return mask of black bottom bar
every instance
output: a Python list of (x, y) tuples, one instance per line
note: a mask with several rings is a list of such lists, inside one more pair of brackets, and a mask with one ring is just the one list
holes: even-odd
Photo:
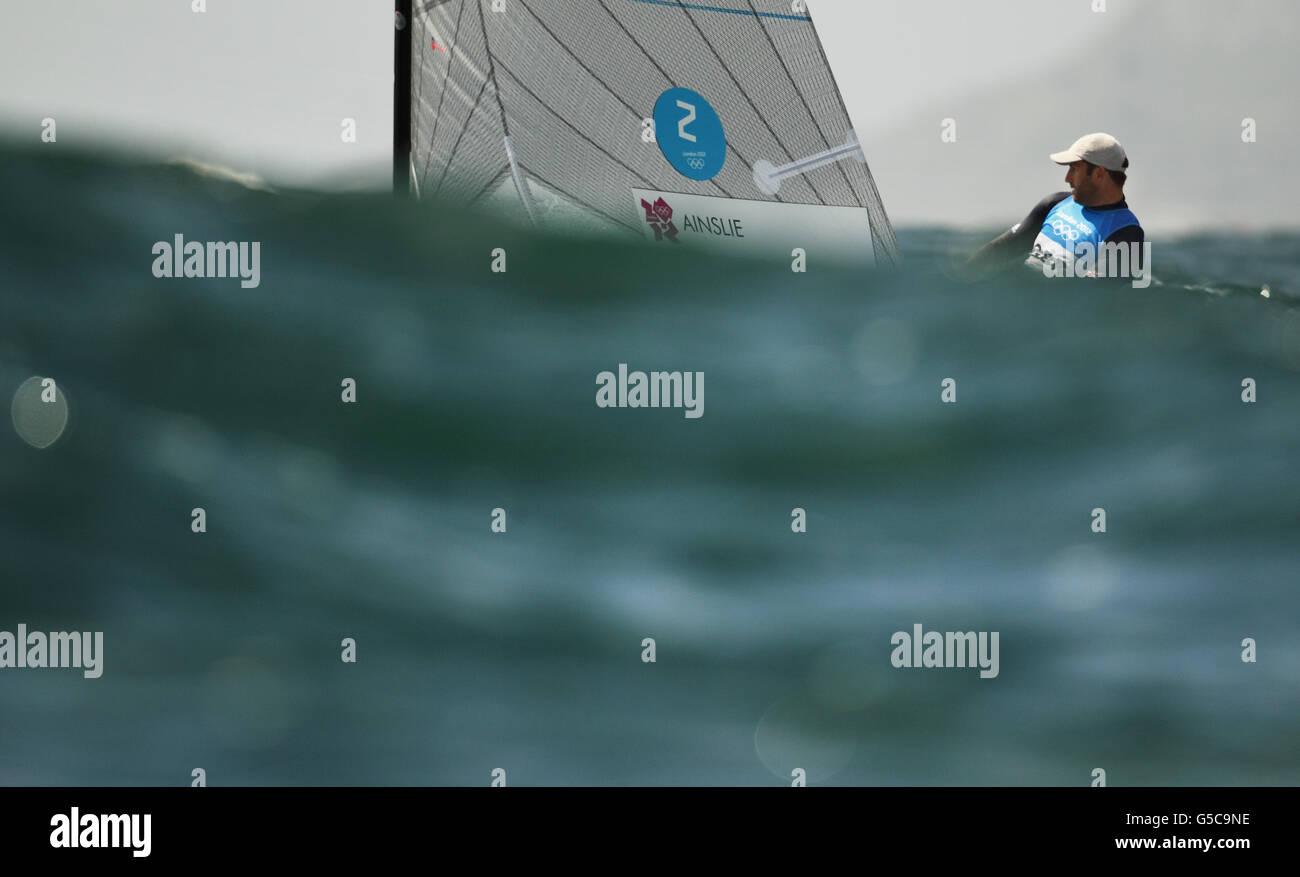
[[(864, 865), (907, 853), (926, 863), (948, 859), (1023, 862), (1107, 853), (1120, 858), (1198, 855), (1222, 868), (1256, 852), (1282, 853), (1299, 794), (1294, 788), (1064, 789), (823, 788), (708, 789), (148, 788), (12, 788), (0, 790), (6, 850), (48, 859), (236, 863), (280, 860), (337, 867), (349, 862), (368, 863), (409, 852), (466, 855), (495, 862), (515, 856), (531, 862), (613, 862), (684, 861), (704, 854), (734, 862), (787, 856), (810, 864), (848, 857)], [(73, 848), (69, 829), (75, 817), (80, 829)], [(86, 849), (94, 840), (111, 846)]]

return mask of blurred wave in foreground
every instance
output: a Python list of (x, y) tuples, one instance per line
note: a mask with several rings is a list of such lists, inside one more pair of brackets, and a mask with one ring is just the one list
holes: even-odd
[[(39, 451), (8, 421), (0, 438), (0, 629), (104, 631), (104, 676), (49, 669), (0, 671), (0, 784), (185, 784), (200, 766), (212, 785), (485, 784), (503, 767), (511, 784), (786, 784), (797, 767), (815, 784), (1086, 785), (1100, 766), (1112, 785), (1300, 784), (1296, 555), (1300, 390), (1300, 237), (1204, 237), (1154, 242), (1156, 284), (1145, 290), (1013, 275), (982, 285), (949, 280), (951, 254), (975, 247), (981, 236), (934, 229), (901, 231), (906, 269), (888, 276), (811, 262), (808, 272), (666, 252), (644, 244), (542, 236), (494, 220), (381, 197), (278, 192), (187, 166), (150, 166), (3, 147), (0, 169), (7, 205), (0, 248), (0, 390), (13, 418), (55, 436)], [(705, 373), (704, 415), (595, 407), (596, 374), (619, 367)], [(1000, 631), (1000, 672), (893, 669), (890, 636), (919, 622), (928, 631)], [(261, 241), (261, 282), (154, 279), (151, 246), (179, 234), (192, 241)], [(33, 376), (55, 377), (67, 424), (32, 420)], [(1244, 637), (1258, 641), (1258, 663), (1240, 660)], [(792, 508), (807, 510), (807, 533), (791, 532)], [(495, 247), (508, 251), (507, 273), (489, 270)], [(355, 638), (357, 663), (340, 661), (342, 638)], [(939, 402), (943, 379), (956, 380), (957, 403)], [(207, 533), (190, 532), (194, 507), (206, 509)], [(506, 510), (507, 533), (490, 532), (492, 509)], [(356, 379), (357, 403), (340, 402), (343, 379)], [(1096, 507), (1107, 510), (1107, 533), (1089, 530)], [(655, 638), (657, 662), (642, 663), (643, 638)], [(1257, 382), (1258, 402), (1240, 400), (1245, 377)]]

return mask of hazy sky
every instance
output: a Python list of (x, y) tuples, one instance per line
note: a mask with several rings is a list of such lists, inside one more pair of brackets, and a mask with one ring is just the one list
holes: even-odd
[[(1045, 158), (1087, 132), (1106, 129), (1124, 141), (1133, 162), (1128, 199), (1149, 230), (1176, 230), (1209, 225), (1255, 228), (1300, 225), (1290, 199), (1296, 183), (1289, 149), (1300, 129), (1293, 88), (1300, 66), (1293, 45), (1300, 23), (1300, 1), (1281, 0), (1106, 0), (1106, 12), (1094, 12), (1092, 0), (809, 0), (820, 34), (892, 219), (898, 224), (1011, 225), (1041, 196), (1062, 188), (1063, 171)], [(383, 187), (389, 183), (392, 17), (390, 0), (208, 0), (206, 14), (191, 12), (191, 0), (4, 0), (0, 13), (0, 119), (6, 136), (37, 141), (43, 116), (57, 119), (60, 145), (109, 140), (166, 157), (184, 155), (259, 174), (274, 183)], [(343, 117), (357, 119), (358, 142), (345, 145), (338, 134)], [(1241, 123), (1255, 117), (1259, 142), (1241, 142)], [(957, 143), (940, 141), (944, 118), (956, 119)]]

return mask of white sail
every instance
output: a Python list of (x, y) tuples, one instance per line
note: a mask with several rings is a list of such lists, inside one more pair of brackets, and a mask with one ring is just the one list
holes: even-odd
[(740, 246), (773, 246), (830, 241), (888, 267), (899, 263), (898, 245), (811, 20), (799, 2), (778, 0), (415, 0), (412, 25), (411, 100), (411, 174), (419, 195), (469, 205), (509, 192), (526, 215), (551, 214), (550, 201), (560, 199), (604, 225), (680, 244), (707, 238)]

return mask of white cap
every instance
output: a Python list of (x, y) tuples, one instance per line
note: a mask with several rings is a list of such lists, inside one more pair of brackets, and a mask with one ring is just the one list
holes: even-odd
[(1082, 160), (1111, 171), (1126, 172), (1128, 162), (1124, 149), (1114, 137), (1105, 133), (1094, 133), (1079, 138), (1067, 150), (1051, 154), (1050, 159), (1054, 162), (1063, 165)]

